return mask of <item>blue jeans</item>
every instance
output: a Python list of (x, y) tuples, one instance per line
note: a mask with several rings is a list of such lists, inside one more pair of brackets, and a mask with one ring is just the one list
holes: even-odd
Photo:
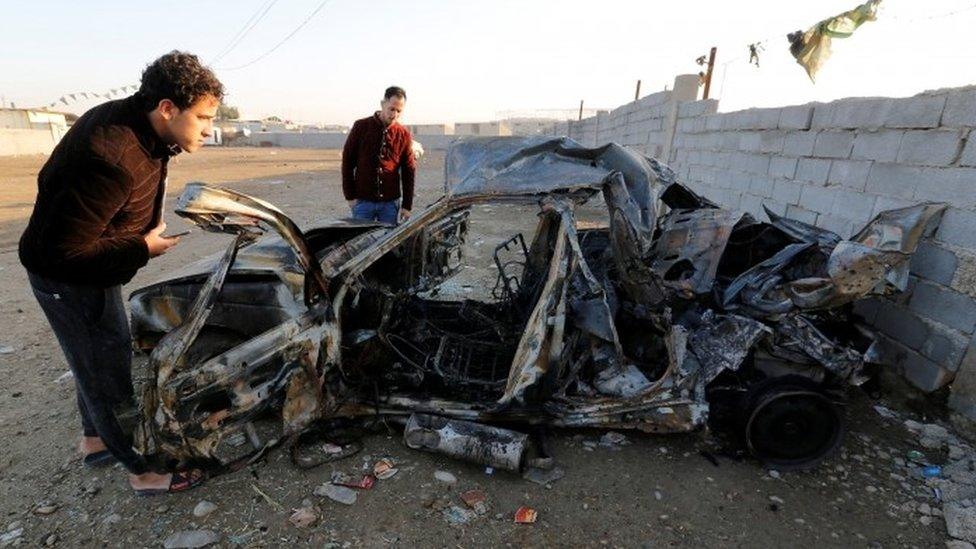
[(28, 272), (29, 281), (34, 294), (50, 324), (74, 376), (78, 406), (85, 436), (99, 436), (110, 452), (132, 474), (142, 474), (148, 470), (146, 462), (132, 447), (132, 440), (120, 424), (114, 409), (132, 402), (133, 392), (131, 373), (131, 338), (120, 285), (104, 288), (64, 283)]
[(377, 201), (357, 200), (352, 209), (352, 216), (357, 219), (374, 220), (395, 225), (397, 224), (400, 205), (400, 200), (382, 201)]

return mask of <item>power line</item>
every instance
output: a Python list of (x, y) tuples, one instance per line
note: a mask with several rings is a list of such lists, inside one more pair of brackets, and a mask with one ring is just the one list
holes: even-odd
[(218, 69), (225, 71), (236, 70), (244, 68), (254, 64), (271, 54), (299, 32), (305, 25), (311, 21), (315, 16), (330, 0), (323, 0), (298, 26), (273, 47), (264, 53), (248, 62), (239, 66), (220, 68)]
[(254, 27), (259, 23), (275, 4), (279, 0), (270, 0), (256, 10), (244, 25), (234, 36), (229, 42), (210, 62), (213, 65), (233, 50)]

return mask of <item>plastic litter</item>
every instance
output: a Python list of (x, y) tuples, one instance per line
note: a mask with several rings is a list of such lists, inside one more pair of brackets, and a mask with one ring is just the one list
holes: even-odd
[(392, 461), (388, 459), (381, 459), (374, 464), (373, 473), (376, 478), (382, 480), (386, 480), (393, 477), (398, 473), (398, 469), (394, 467), (394, 465)]
[(528, 524), (535, 523), (537, 519), (537, 512), (535, 509), (524, 506), (517, 509), (514, 516), (514, 522), (518, 524)]
[(938, 466), (934, 465), (929, 465), (922, 468), (921, 472), (923, 477), (928, 478), (935, 478), (941, 476), (942, 472), (942, 468)]
[(331, 482), (336, 485), (365, 490), (371, 489), (377, 479), (372, 475), (365, 475), (357, 479), (357, 478), (347, 474), (339, 472), (334, 472), (331, 478)]

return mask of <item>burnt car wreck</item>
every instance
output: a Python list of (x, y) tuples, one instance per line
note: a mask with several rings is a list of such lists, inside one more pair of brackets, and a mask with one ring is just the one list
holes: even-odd
[[(709, 422), (736, 432), (756, 458), (780, 468), (813, 466), (839, 445), (844, 432), (843, 391), (865, 381), (880, 361), (872, 332), (851, 313), (854, 300), (905, 289), (909, 260), (921, 238), (937, 223), (944, 205), (930, 204), (883, 212), (847, 241), (828, 231), (768, 212), (769, 221), (721, 208), (677, 182), (668, 166), (614, 144), (591, 150), (564, 138), (482, 138), (458, 141), (447, 154), (445, 195), (398, 227), (339, 220), (303, 232), (274, 205), (228, 190), (191, 183), (181, 196), (175, 211), (204, 229), (234, 235), (225, 252), (131, 295), (133, 334), (139, 347), (151, 352), (138, 441), (142, 450), (182, 461), (196, 460), (231, 466), (334, 418), (401, 418), (407, 445), (516, 469), (524, 461), (525, 436), (501, 426), (594, 427), (668, 433), (693, 431)], [(535, 235), (516, 234), (496, 250), (497, 299), (446, 299), (437, 289), (464, 266), (471, 207), (483, 204), (538, 206)], [(588, 201), (605, 203), (602, 223), (578, 223), (577, 212)], [(499, 260), (502, 249), (521, 257), (516, 263)]]

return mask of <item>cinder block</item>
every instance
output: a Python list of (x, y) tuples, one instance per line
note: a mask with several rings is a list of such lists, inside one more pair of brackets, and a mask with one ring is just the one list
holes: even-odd
[(832, 214), (852, 221), (852, 229), (854, 224), (859, 226), (870, 219), (872, 216), (877, 198), (876, 196), (855, 191), (850, 191), (842, 188), (836, 190), (834, 202), (831, 212)]
[(914, 97), (899, 99), (892, 99), (892, 105), (885, 126), (892, 128), (933, 128), (939, 125), (946, 102), (946, 95), (919, 95)]
[(830, 167), (831, 161), (826, 159), (814, 158), (801, 158), (798, 162), (796, 173), (796, 177), (798, 180), (810, 182), (822, 185), (826, 183)]
[(815, 104), (810, 126), (811, 129), (824, 129), (832, 127), (832, 123), (835, 103), (830, 103), (826, 104)]
[(956, 372), (958, 368), (969, 343), (969, 338), (957, 331), (945, 327), (937, 323), (928, 322), (928, 335), (919, 349), (922, 355), (952, 372)]
[(904, 131), (892, 130), (882, 130), (867, 132), (858, 132), (855, 140), (851, 158), (872, 160), (886, 162), (892, 162), (896, 160)]
[[(774, 199), (767, 199), (763, 200), (763, 206), (764, 206), (774, 213), (781, 216), (785, 216), (787, 209), (788, 205), (782, 202), (780, 202)], [(762, 215), (757, 216), (760, 218), (765, 218), (765, 212), (762, 212)]]
[(868, 177), (871, 165), (871, 161), (855, 160), (844, 160), (840, 159), (832, 161), (827, 183), (838, 185), (855, 190), (864, 190)]
[(772, 180), (762, 176), (757, 176), (751, 180), (749, 192), (764, 198), (767, 197), (771, 197), (774, 185)]
[(731, 184), (729, 188), (738, 192), (743, 193), (747, 192), (750, 188), (753, 176), (744, 172), (731, 172)]
[(787, 206), (786, 216), (799, 221), (813, 225), (816, 225), (817, 218), (819, 214), (816, 212), (808, 210), (802, 207), (791, 204)]
[(839, 216), (822, 214), (818, 216), (817, 226), (835, 233), (843, 238), (849, 238), (853, 231), (853, 220)]
[(777, 201), (786, 204), (799, 204), (801, 194), (803, 186), (797, 183), (789, 181), (776, 181), (774, 185), (772, 198)]
[(711, 115), (707, 115), (703, 118), (705, 118), (706, 129), (710, 131), (720, 131), (723, 127), (722, 123), (725, 115), (719, 114), (713, 114)]
[(960, 165), (965, 166), (976, 166), (976, 134), (970, 132), (969, 136), (960, 159)]
[(888, 119), (892, 104), (892, 100), (888, 98), (865, 98), (863, 99), (846, 99), (835, 102), (831, 122), (832, 127), (839, 128), (881, 128)]
[(778, 127), (782, 129), (801, 130), (806, 130), (810, 128), (814, 107), (810, 104), (806, 105), (791, 106), (782, 108)]
[(947, 288), (925, 281), (920, 281), (917, 285), (909, 302), (909, 308), (924, 317), (930, 318), (957, 330), (971, 334), (976, 326), (976, 300)]
[(750, 152), (758, 152), (760, 148), (761, 139), (759, 131), (746, 131), (740, 133), (739, 138), (738, 150)]
[(856, 301), (853, 305), (854, 313), (858, 315), (867, 323), (871, 325), (875, 324), (876, 318), (885, 302), (879, 298), (869, 298)]
[(855, 137), (855, 133), (850, 131), (844, 131), (831, 130), (820, 132), (817, 137), (814, 149), (814, 155), (819, 157), (834, 158), (848, 158), (851, 154)]
[(953, 162), (960, 150), (962, 136), (959, 130), (913, 130), (905, 133), (900, 146), (897, 161), (903, 163), (930, 166), (948, 166)]
[(785, 132), (774, 130), (760, 132), (760, 140), (759, 151), (765, 153), (781, 153), (783, 149), (785, 141)]
[(976, 250), (976, 213), (958, 208), (950, 207), (945, 212), (936, 234), (937, 240), (952, 245), (957, 246), (971, 250)]
[(757, 154), (746, 154), (744, 161), (744, 170), (748, 173), (764, 176), (768, 173), (768, 168), (770, 160), (768, 156)]
[(929, 333), (929, 327), (922, 319), (913, 312), (891, 302), (885, 302), (876, 320), (876, 326), (881, 332), (909, 348), (917, 351), (921, 349)]
[(953, 373), (939, 366), (930, 360), (913, 351), (909, 351), (905, 359), (901, 364), (905, 377), (914, 385), (923, 391), (928, 392), (932, 392), (951, 383), (954, 377)]
[(968, 90), (957, 91), (949, 94), (946, 103), (941, 122), (941, 126), (952, 127), (971, 127), (976, 126), (976, 89), (966, 89)]
[(889, 197), (887, 196), (878, 196), (875, 203), (872, 213), (869, 219), (875, 217), (881, 212), (908, 207), (916, 204), (916, 201)]
[(758, 113), (756, 127), (758, 129), (773, 129), (777, 128), (781, 115), (781, 108), (764, 108), (762, 109), (757, 109)]
[(812, 156), (818, 131), (799, 131), (797, 132), (788, 132), (785, 138), (783, 150), (783, 154), (795, 156)]
[(935, 168), (927, 167), (922, 169), (919, 182), (916, 188), (914, 196), (918, 201), (937, 201), (950, 203), (956, 207), (970, 209), (976, 208), (976, 168)]
[(739, 204), (739, 209), (743, 211), (749, 212), (755, 215), (762, 211), (762, 202), (765, 197), (752, 194), (745, 194), (741, 196), (741, 200)]
[(791, 179), (795, 176), (797, 164), (798, 162), (796, 158), (772, 156), (770, 160), (769, 169), (769, 176), (776, 178), (782, 178)]
[(801, 194), (799, 205), (809, 210), (824, 214), (829, 214), (832, 208), (835, 194), (835, 190), (832, 188), (809, 185), (803, 187)]
[(910, 199), (914, 197), (916, 188), (922, 175), (922, 168), (888, 163), (875, 162), (871, 167), (865, 189), (870, 193), (891, 197)]

